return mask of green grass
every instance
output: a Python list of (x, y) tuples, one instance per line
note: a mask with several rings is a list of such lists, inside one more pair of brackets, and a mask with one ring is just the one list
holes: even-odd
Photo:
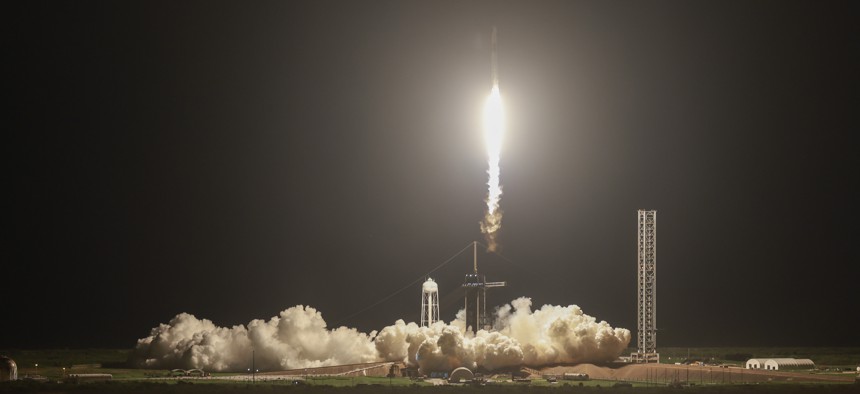
[(432, 384), (424, 382), (419, 382), (413, 381), (408, 378), (404, 378), (400, 377), (396, 378), (360, 376), (362, 377), (310, 377), (305, 380), (308, 385), (341, 387), (364, 385), (385, 386), (431, 386)]
[[(688, 350), (691, 358), (708, 360), (715, 363), (723, 363), (742, 365), (744, 360), (726, 360), (725, 356), (732, 354), (748, 354), (754, 357), (774, 357), (778, 356), (811, 359), (820, 367), (836, 366), (843, 367), (855, 367), (860, 365), (860, 347), (672, 347), (658, 348), (661, 355), (661, 362), (670, 364), (687, 359)], [(126, 368), (126, 364), (132, 349), (51, 349), (49, 350), (0, 350), (0, 354), (9, 356), (17, 362), (20, 369), (33, 368), (37, 362), (41, 370), (47, 367), (69, 367), (76, 364), (101, 364), (105, 368)], [(629, 354), (636, 349), (627, 349), (624, 354)]]
[[(124, 367), (131, 349), (54, 349), (50, 350), (0, 350), (0, 354), (11, 356), (19, 365), (19, 376), (34, 374), (45, 376), (55, 382), (63, 377), (63, 367), (67, 368), (64, 373), (111, 373), (115, 381), (107, 383), (90, 383), (81, 386), (89, 387), (96, 392), (105, 388), (104, 392), (159, 392), (153, 388), (177, 386), (183, 388), (180, 392), (192, 392), (199, 387), (207, 387), (216, 391), (244, 390), (252, 383), (215, 379), (206, 380), (148, 379), (154, 377), (165, 377), (170, 374), (164, 369), (137, 369)], [(686, 358), (688, 350), (691, 358), (704, 359), (714, 363), (728, 363), (741, 366), (742, 361), (724, 360), (727, 354), (749, 354), (755, 357), (768, 357), (779, 356), (812, 359), (819, 368), (834, 367), (855, 368), (860, 362), (860, 348), (854, 347), (838, 348), (812, 347), (673, 347), (659, 349), (662, 363), (679, 362)], [(362, 377), (311, 377), (306, 385), (294, 386), (290, 384), (291, 379), (269, 382), (255, 382), (252, 391), (304, 390), (320, 393), (349, 390), (350, 392), (392, 390), (407, 388), (434, 391), (445, 389), (428, 387), (433, 385), (426, 382), (417, 382), (404, 378)], [(529, 384), (513, 382), (484, 387), (485, 392), (536, 390), (584, 391), (595, 390), (598, 384), (604, 393), (613, 390), (632, 390), (628, 388), (612, 388), (615, 381), (590, 380), (582, 382), (560, 380), (556, 383), (549, 383), (542, 379), (534, 379)], [(756, 392), (769, 393), (771, 389), (761, 387), (809, 387), (803, 383), (773, 383), (759, 385), (738, 386)], [(15, 382), (1, 387), (0, 392), (13, 387), (14, 391), (27, 392), (32, 388), (33, 382)], [(640, 382), (633, 382), (635, 393), (644, 393), (659, 389)], [(817, 392), (818, 388), (843, 387), (857, 387), (850, 384), (822, 384), (815, 385), (816, 389), (806, 392)], [(101, 364), (103, 368), (68, 368), (77, 364)], [(687, 388), (695, 392), (706, 392), (711, 385), (701, 385)], [(737, 385), (718, 385), (727, 389), (726, 393), (744, 391), (733, 391)], [(458, 392), (478, 389), (469, 387), (457, 387)], [(214, 372), (214, 376), (236, 375), (234, 373), (222, 373)], [(70, 387), (69, 391), (76, 391), (78, 386)], [(822, 370), (814, 373), (835, 373)]]
[[(611, 387), (620, 381), (608, 380), (593, 379), (585, 381), (558, 380), (554, 383), (550, 383), (544, 379), (532, 379), (530, 383), (531, 386), (540, 387), (547, 387), (568, 389), (574, 387), (580, 387)], [(632, 384), (635, 387), (646, 387), (650, 385), (642, 382), (627, 382)], [(526, 384), (522, 383), (512, 382), (503, 384), (508, 385), (516, 385), (525, 386)]]
[[(598, 382), (593, 385), (544, 387), (529, 385), (510, 385), (477, 387), (468, 386), (456, 387), (447, 386), (428, 387), (367, 385), (347, 387), (336, 387), (329, 385), (309, 385), (295, 386), (288, 383), (230, 383), (214, 384), (201, 381), (197, 382), (180, 381), (164, 382), (128, 381), (81, 384), (75, 385), (69, 384), (22, 382), (7, 382), (0, 386), (0, 391), (12, 393), (38, 393), (42, 392), (95, 394), (108, 393), (147, 394), (151, 393), (216, 394), (241, 393), (246, 394), (271, 393), (320, 394), (368, 394), (373, 393), (408, 394), (466, 394), (479, 393), (484, 394), (497, 393), (501, 394), (532, 393), (627, 393), (643, 394), (678, 393), (679, 389), (660, 386), (625, 388), (615, 388), (607, 381), (605, 385)], [(683, 392), (690, 393), (713, 394), (753, 393), (758, 394), (806, 394), (811, 393), (832, 394), (855, 393), (859, 390), (857, 386), (848, 384), (834, 385), (786, 384), (762, 384), (752, 385), (696, 386), (684, 388)]]

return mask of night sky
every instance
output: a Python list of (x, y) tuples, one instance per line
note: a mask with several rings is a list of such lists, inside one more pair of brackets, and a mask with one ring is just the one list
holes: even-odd
[[(328, 322), (369, 331), (419, 316), (420, 284), (362, 313), (356, 313), (411, 283), (481, 236), (487, 166), (480, 120), (482, 103), (490, 88), (490, 31), (498, 27), (500, 86), (509, 120), (501, 164), (503, 224), (499, 238), (503, 258), (479, 250), (479, 265), (489, 280), (506, 280), (509, 287), (490, 291), (493, 306), (529, 295), (536, 306), (578, 304), (588, 314), (635, 332), (636, 324), (636, 210), (657, 209), (658, 346), (860, 345), (852, 315), (857, 312), (857, 281), (860, 276), (858, 168), (858, 14), (848, 1), (680, 1), (504, 2), (460, 1), (156, 2), (32, 1), (4, 8), (7, 98), (4, 155), (7, 196), (2, 281), (5, 288), (0, 348), (101, 347), (130, 348), (153, 327), (184, 311), (226, 327), (268, 317), (297, 304), (314, 306)], [(432, 275), (440, 284), (443, 320), (451, 320), (462, 301), (459, 287), (471, 266), (471, 253), (464, 253)]]

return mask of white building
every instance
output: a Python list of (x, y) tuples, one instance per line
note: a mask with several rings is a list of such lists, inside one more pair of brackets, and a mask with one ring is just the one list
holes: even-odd
[(746, 363), (746, 369), (781, 370), (796, 370), (815, 369), (814, 361), (807, 359), (780, 358), (760, 358), (756, 359), (749, 359)]
[(749, 359), (746, 363), (746, 368), (749, 369), (762, 369), (767, 359)]

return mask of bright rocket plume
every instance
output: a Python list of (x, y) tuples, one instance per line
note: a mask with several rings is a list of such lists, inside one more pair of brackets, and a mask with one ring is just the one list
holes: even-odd
[(501, 226), (502, 212), (498, 209), (502, 191), (500, 184), (500, 156), (505, 129), (505, 121), (504, 110), (499, 89), (496, 55), (496, 32), (494, 28), (491, 41), (492, 49), (492, 89), (485, 103), (483, 117), (484, 138), (488, 157), (488, 194), (486, 199), (487, 209), (484, 219), (481, 223), (481, 230), (485, 235), (489, 252), (497, 249), (496, 235)]
[[(614, 327), (586, 314), (576, 305), (561, 306), (545, 305), (535, 311), (529, 298), (521, 297), (497, 309), (493, 330), (466, 330), (465, 310), (461, 310), (452, 322), (437, 321), (428, 327), (399, 320), (379, 331), (364, 333), (349, 327), (329, 328), (319, 311), (309, 306), (298, 305), (287, 309), (268, 320), (256, 319), (247, 324), (224, 327), (186, 313), (180, 313), (168, 322), (152, 329), (147, 337), (139, 339), (130, 360), (138, 366), (154, 368), (201, 368), (217, 371), (244, 371), (248, 365), (250, 353), (255, 352), (257, 365), (264, 370), (281, 370), (384, 361), (402, 361), (426, 374), (432, 371), (447, 371), (463, 366), (473, 370), (480, 368), (488, 370), (520, 365), (537, 366), (565, 363), (605, 362), (614, 360), (625, 350), (631, 339), (630, 330)], [(497, 248), (495, 237), (501, 225), (502, 216), (498, 206), (501, 195), (499, 159), (505, 128), (504, 114), (496, 70), (495, 52), (496, 34), (494, 29), (492, 38), (493, 52), (493, 85), (484, 107), (484, 128), (489, 168), (487, 212), (480, 228), (486, 236), (489, 251)]]

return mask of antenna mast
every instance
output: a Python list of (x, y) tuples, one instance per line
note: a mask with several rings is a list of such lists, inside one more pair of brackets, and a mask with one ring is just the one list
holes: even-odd
[(473, 255), (474, 273), (476, 274), (478, 273), (477, 264), (477, 241), (473, 241)]

